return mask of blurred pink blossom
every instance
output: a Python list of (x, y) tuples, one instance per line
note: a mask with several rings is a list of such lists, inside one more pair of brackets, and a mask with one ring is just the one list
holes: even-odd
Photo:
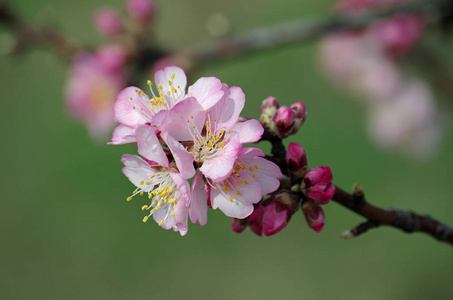
[(127, 0), (126, 3), (127, 10), (130, 16), (135, 19), (139, 20), (141, 22), (148, 22), (151, 18), (153, 14), (155, 9), (155, 5), (154, 0)]
[[(65, 91), (65, 96), (69, 112), (73, 117), (86, 125), (91, 136), (97, 140), (101, 140), (109, 134), (115, 125), (113, 118), (113, 104), (118, 93), (125, 85), (125, 79), (121, 67), (123, 66), (115, 62), (112, 66), (111, 52), (105, 49), (101, 49), (98, 53), (82, 53), (76, 56), (71, 65), (68, 82)], [(118, 53), (113, 55), (117, 57)]]
[(123, 29), (120, 15), (114, 10), (108, 7), (104, 7), (99, 9), (94, 16), (94, 22), (95, 26), (99, 33), (103, 35), (108, 36), (120, 33)]
[(439, 139), (438, 111), (431, 90), (423, 80), (414, 80), (404, 84), (390, 102), (377, 104), (370, 109), (370, 113), (369, 132), (372, 138), (381, 146), (385, 148), (396, 147), (405, 152), (420, 157), (427, 157), (433, 154), (437, 148)]

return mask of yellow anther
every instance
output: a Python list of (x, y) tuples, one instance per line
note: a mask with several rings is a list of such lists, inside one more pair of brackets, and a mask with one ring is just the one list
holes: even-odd
[(222, 130), (220, 130), (220, 134), (223, 134), (225, 132)]
[(251, 166), (249, 169), (250, 172), (254, 172), (254, 170)]
[(239, 190), (235, 193), (238, 195), (240, 195), (240, 191)]
[(132, 197), (128, 197), (127, 200), (127, 201), (131, 201), (132, 199)]
[(175, 78), (175, 74), (173, 72), (171, 75), (171, 79), (174, 79)]
[(208, 132), (209, 131), (212, 129), (209, 127), (206, 128)]
[(144, 191), (140, 192), (140, 196), (143, 196), (144, 192), (142, 192)]
[(155, 208), (157, 210), (158, 210), (162, 208), (160, 205)]
[(227, 180), (224, 180), (223, 183), (226, 184), (227, 184)]
[(170, 214), (170, 216), (174, 216), (175, 214), (175, 212), (173, 210)]
[(147, 180), (146, 185), (150, 185), (150, 182), (148, 181)]
[(146, 210), (148, 207), (149, 206), (146, 205), (142, 206), (142, 210)]
[(257, 175), (255, 174), (253, 174), (253, 178), (257, 178)]
[(246, 185), (249, 184), (249, 183), (246, 179), (244, 182)]
[(193, 119), (194, 118), (192, 114), (191, 119)]
[(136, 109), (135, 105), (134, 107), (133, 105), (133, 109)]
[(169, 91), (168, 90), (167, 95), (171, 95), (171, 92)]
[(154, 178), (155, 176), (155, 174), (153, 174), (149, 176), (151, 177), (149, 178)]
[(153, 208), (150, 212), (151, 214), (155, 212), (156, 209)]
[(133, 191), (133, 194), (136, 194), (137, 192), (137, 190)]
[(153, 204), (153, 205), (157, 205), (158, 201), (156, 199)]
[(227, 191), (229, 191), (229, 187), (228, 186), (224, 186), (224, 190)]
[(237, 184), (241, 185), (243, 183), (241, 181), (237, 181)]
[(149, 219), (148, 216), (146, 216), (143, 218), (143, 222), (146, 223), (148, 220)]
[(168, 85), (171, 86), (172, 84), (172, 83), (169, 79), (168, 81)]
[(133, 99), (134, 98), (130, 97), (130, 100), (133, 101)]
[(233, 201), (233, 197), (231, 195), (229, 199), (231, 201)]
[(215, 186), (212, 188), (217, 189), (217, 187)]
[(149, 80), (148, 79), (147, 83), (150, 87), (152, 84), (153, 83)]
[(231, 131), (228, 131), (229, 134), (231, 134)]
[(209, 113), (208, 109), (207, 111), (206, 109), (206, 113)]
[(191, 122), (189, 121), (191, 120), (187, 120), (187, 123)]
[(258, 171), (259, 168), (255, 163), (255, 167)]
[[(163, 90), (162, 85), (159, 84), (158, 87), (159, 90), (162, 90), (162, 88)], [(160, 96), (163, 96), (161, 94), (160, 92)]]
[(193, 130), (194, 129), (197, 127), (193, 126)]
[(163, 224), (164, 220), (162, 220), (159, 222), (159, 226), (161, 226)]
[(143, 185), (144, 183), (144, 181), (142, 181), (141, 180), (140, 185)]
[(210, 121), (206, 121), (206, 124), (209, 125), (210, 123)]
[(151, 192), (148, 197), (150, 199), (152, 199), (153, 195)]
[(216, 140), (219, 140), (220, 138), (219, 134), (218, 136), (217, 134), (215, 137)]

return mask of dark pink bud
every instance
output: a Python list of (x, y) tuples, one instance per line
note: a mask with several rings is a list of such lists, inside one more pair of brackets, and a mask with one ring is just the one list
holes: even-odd
[(295, 143), (291, 142), (288, 147), (288, 149), (286, 157), (288, 169), (291, 174), (297, 177), (303, 177), (307, 173), (308, 169), (308, 165), (305, 151), (303, 147)]
[(155, 4), (153, 0), (127, 0), (126, 4), (128, 13), (131, 17), (136, 19), (140, 21), (141, 22), (148, 22), (150, 19), (153, 13), (155, 8)]
[(253, 212), (248, 218), (248, 223), (254, 233), (260, 236), (262, 236), (263, 229), (262, 228), (263, 215), (264, 211), (263, 207), (260, 205), (256, 207), (255, 208)]
[(286, 137), (292, 133), (295, 125), (295, 115), (294, 111), (290, 108), (285, 106), (281, 106), (276, 112), (274, 115), (272, 119), (271, 126), (271, 130), (275, 132), (278, 136), (283, 138)]
[(265, 207), (264, 211), (262, 224), (263, 226), (263, 233), (267, 236), (269, 236), (277, 233), (286, 227), (292, 215), (292, 212), (289, 206), (278, 202), (273, 202)]
[(110, 8), (100, 8), (95, 14), (94, 19), (94, 23), (96, 28), (101, 35), (109, 36), (120, 33), (123, 29), (120, 15), (114, 10)]
[(127, 58), (127, 54), (125, 50), (121, 46), (117, 45), (108, 45), (100, 47), (96, 53), (96, 56), (99, 62), (102, 69), (109, 73), (115, 74), (122, 71)]
[(329, 200), (333, 198), (335, 191), (335, 187), (331, 182), (333, 178), (332, 172), (328, 166), (322, 166), (309, 171), (305, 176), (303, 182), (303, 188), (306, 195), (309, 198), (313, 201), (318, 204), (325, 204), (329, 202)]
[(302, 205), (302, 210), (306, 219), (307, 223), (311, 229), (312, 229), (317, 232), (320, 232), (323, 228), (325, 224), (325, 216), (322, 207), (310, 201), (305, 201)]
[(278, 101), (273, 97), (271, 96), (264, 100), (263, 100), (262, 104), (260, 108), (260, 123), (263, 125), (267, 125), (271, 123), (272, 118), (276, 112), (280, 105), (279, 105)]
[(233, 231), (238, 232), (236, 233), (241, 233), (246, 229), (247, 225), (247, 220), (245, 219), (238, 219), (234, 218), (232, 222), (232, 227)]
[(290, 106), (290, 107), (294, 112), (296, 118), (304, 120), (306, 116), (305, 104), (302, 102), (297, 102)]

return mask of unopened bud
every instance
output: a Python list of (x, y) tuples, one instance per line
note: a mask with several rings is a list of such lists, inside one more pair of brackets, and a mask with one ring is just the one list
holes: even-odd
[(304, 201), (302, 204), (302, 211), (309, 226), (312, 229), (316, 232), (320, 232), (323, 228), (325, 224), (325, 216), (322, 207), (310, 201)]
[(295, 123), (292, 134), (298, 133), (297, 132), (304, 122), (305, 120), (306, 115), (305, 104), (302, 102), (297, 102), (290, 106), (290, 108), (294, 111), (295, 115)]
[(285, 106), (281, 106), (276, 112), (273, 117), (271, 122), (270, 129), (281, 138), (284, 138), (292, 134), (295, 124), (295, 114), (292, 109)]
[(332, 172), (328, 166), (322, 166), (311, 170), (306, 174), (303, 181), (304, 185), (304, 192), (308, 198), (318, 204), (325, 204), (329, 202), (329, 200), (333, 198), (335, 191), (335, 186), (331, 182), (333, 178)]
[(94, 17), (94, 22), (95, 26), (99, 33), (105, 36), (109, 36), (117, 34), (121, 32), (123, 28), (120, 15), (114, 10), (110, 8), (100, 8), (96, 13)]
[(155, 4), (153, 0), (127, 0), (126, 2), (127, 10), (129, 14), (132, 18), (136, 19), (141, 22), (144, 23), (148, 22), (153, 14), (155, 9)]
[(247, 220), (245, 219), (238, 219), (234, 218), (232, 222), (232, 227), (233, 231), (238, 232), (236, 233), (240, 233), (242, 232), (246, 229), (247, 225)]
[(271, 96), (264, 100), (263, 100), (262, 104), (260, 108), (260, 123), (263, 125), (267, 125), (271, 123), (272, 118), (276, 112), (279, 107), (280, 106), (278, 102), (274, 97)]
[(286, 158), (288, 169), (292, 176), (298, 178), (303, 178), (308, 171), (308, 165), (305, 151), (303, 147), (295, 143), (291, 142), (288, 147), (288, 152), (287, 150)]
[(298, 208), (298, 197), (294, 194), (288, 191), (283, 191), (267, 200), (269, 204), (264, 207), (264, 211), (262, 223), (263, 229), (263, 233), (268, 236), (275, 234), (285, 228), (294, 213)]

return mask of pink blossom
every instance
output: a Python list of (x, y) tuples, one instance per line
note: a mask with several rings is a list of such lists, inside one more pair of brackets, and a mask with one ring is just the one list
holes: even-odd
[(125, 80), (122, 70), (122, 65), (116, 65), (114, 69), (107, 61), (110, 61), (109, 54), (101, 50), (95, 54), (85, 53), (79, 54), (73, 61), (71, 65), (70, 76), (65, 91), (65, 96), (70, 113), (78, 120), (85, 123), (92, 137), (98, 140), (103, 138), (110, 132), (114, 125), (112, 106), (114, 102), (115, 96), (124, 86)]
[(146, 210), (150, 213), (142, 220), (145, 222), (152, 216), (157, 223), (165, 229), (173, 228), (174, 231), (179, 231), (181, 235), (185, 235), (188, 230), (187, 222), (188, 218), (190, 201), (190, 187), (188, 182), (184, 175), (179, 172), (177, 164), (170, 164), (166, 154), (160, 145), (159, 141), (153, 130), (147, 126), (142, 126), (137, 129), (137, 136), (138, 152), (146, 158), (145, 160), (137, 156), (127, 154), (123, 155), (122, 161), (125, 165), (123, 172), (137, 188), (127, 200), (130, 201), (133, 197), (147, 193), (151, 204), (142, 206), (142, 210)]
[[(155, 75), (155, 80), (158, 92), (155, 93), (152, 88), (152, 82), (148, 81), (152, 97), (150, 98), (140, 89), (136, 87), (129, 87), (120, 92), (114, 105), (115, 121), (120, 124), (114, 131), (111, 144), (120, 144), (134, 142), (133, 134), (137, 126), (146, 124), (151, 125), (160, 126), (170, 110), (187, 97), (195, 97), (198, 103), (204, 109), (209, 108), (219, 100), (223, 95), (222, 83), (215, 77), (201, 78), (190, 87), (187, 96), (185, 90), (187, 82), (186, 76), (181, 68), (173, 66), (167, 67), (163, 70), (158, 70)], [(187, 127), (184, 122), (177, 124)]]
[(307, 197), (313, 201), (318, 204), (325, 204), (329, 202), (329, 200), (333, 198), (335, 190), (334, 186), (331, 182), (333, 178), (332, 172), (328, 166), (322, 166), (311, 170), (306, 174), (303, 181), (305, 193)]
[(114, 10), (105, 6), (104, 8), (99, 9), (96, 13), (94, 17), (94, 22), (95, 26), (99, 33), (103, 35), (108, 36), (120, 33), (123, 29), (120, 15)]
[(271, 162), (263, 158), (264, 154), (260, 149), (254, 148), (242, 148), (239, 152), (234, 166), (234, 170), (229, 177), (219, 183), (208, 179), (208, 183), (211, 187), (211, 204), (214, 209), (219, 208), (228, 216), (242, 219), (248, 216), (253, 212), (254, 204), (260, 201), (263, 196), (274, 191), (279, 187), (280, 183), (278, 179), (282, 176), (281, 172), (278, 166)]
[(322, 207), (310, 201), (305, 201), (302, 205), (302, 211), (310, 228), (314, 230), (316, 232), (320, 232), (323, 228), (325, 224), (325, 216)]
[(155, 4), (153, 0), (127, 0), (126, 5), (128, 12), (131, 17), (136, 19), (140, 21), (141, 22), (148, 22), (153, 14), (155, 9)]

